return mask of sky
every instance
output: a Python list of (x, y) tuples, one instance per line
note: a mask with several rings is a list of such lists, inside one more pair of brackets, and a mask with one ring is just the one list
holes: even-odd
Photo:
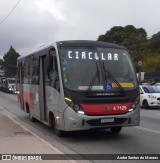
[(39, 48), (40, 46), (45, 45), (52, 43), (56, 41), (67, 40), (97, 40), (98, 36), (105, 33), (115, 26), (120, 26), (124, 27), (127, 25), (133, 25), (137, 28), (144, 28), (146, 31), (149, 38), (160, 31), (160, 14), (159, 10), (160, 2), (159, 0), (20, 0), (19, 4), (11, 14), (7, 18), (7, 16), (12, 10), (18, 1), (19, 0), (0, 0), (0, 59), (9, 51), (10, 46), (13, 46), (17, 52), (21, 55), (25, 55)]

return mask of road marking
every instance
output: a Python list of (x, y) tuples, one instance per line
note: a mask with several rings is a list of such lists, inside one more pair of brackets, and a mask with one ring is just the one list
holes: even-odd
[(158, 134), (160, 134), (160, 131), (150, 129), (138, 126), (134, 127), (134, 128), (146, 131)]
[(160, 114), (158, 113), (153, 113), (155, 114), (160, 116)]

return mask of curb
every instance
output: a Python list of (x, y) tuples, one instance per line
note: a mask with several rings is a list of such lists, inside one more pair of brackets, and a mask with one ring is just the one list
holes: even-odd
[[(42, 138), (40, 137), (29, 129), (19, 122), (18, 122), (19, 121), (21, 121), (19, 118), (18, 121), (16, 120), (17, 118), (16, 116), (11, 113), (1, 106), (0, 107), (0, 113), (5, 116), (7, 117), (11, 120), (16, 124), (20, 126), (24, 131), (25, 129), (25, 131), (30, 133), (43, 143), (48, 147), (54, 151), (58, 154), (66, 154), (64, 153), (57, 148), (52, 145)], [(73, 160), (72, 160), (68, 159), (70, 160), (66, 160), (71, 162), (73, 163), (77, 163), (77, 161)], [(25, 123), (24, 121), (23, 123)]]

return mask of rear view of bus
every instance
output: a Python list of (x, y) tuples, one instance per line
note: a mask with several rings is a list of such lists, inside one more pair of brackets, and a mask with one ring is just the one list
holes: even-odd
[(115, 44), (93, 41), (61, 41), (63, 42), (56, 42), (59, 55), (58, 53), (61, 74), (61, 78), (66, 106), (63, 113), (63, 124), (62, 131), (85, 130), (90, 129), (109, 128), (112, 133), (119, 133), (123, 127), (135, 126), (139, 125), (140, 120), (139, 97), (139, 90), (137, 80), (129, 52), (126, 48)]

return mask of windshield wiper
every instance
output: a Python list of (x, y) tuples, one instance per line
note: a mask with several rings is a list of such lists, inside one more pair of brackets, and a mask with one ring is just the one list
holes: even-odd
[(105, 80), (107, 83), (107, 79), (111, 79), (114, 83), (115, 82), (118, 87), (121, 91), (121, 93), (125, 95), (125, 92), (123, 88), (120, 84), (110, 72), (108, 69), (107, 71), (106, 68), (103, 60), (103, 69), (105, 73)]
[(99, 86), (100, 84), (100, 78), (98, 66), (96, 61), (96, 68), (97, 70), (92, 79), (89, 85), (88, 89), (85, 94), (85, 95), (89, 95), (88, 94), (92, 88), (92, 87), (94, 83), (98, 76)]

